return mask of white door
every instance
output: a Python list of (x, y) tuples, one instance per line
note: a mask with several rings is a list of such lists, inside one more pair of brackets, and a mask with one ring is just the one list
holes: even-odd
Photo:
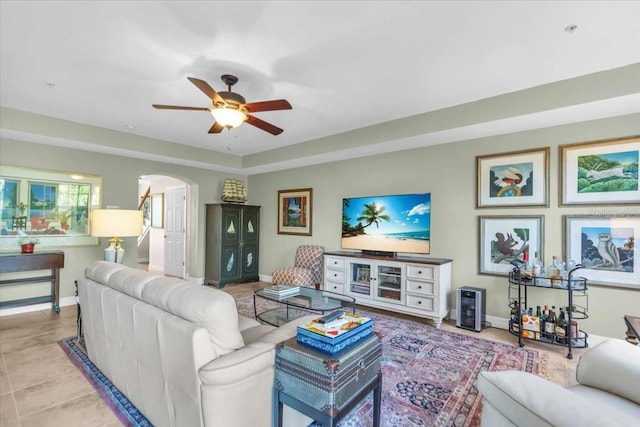
[(183, 278), (185, 277), (186, 235), (186, 187), (174, 187), (166, 189), (165, 196), (165, 212), (164, 261), (164, 274)]

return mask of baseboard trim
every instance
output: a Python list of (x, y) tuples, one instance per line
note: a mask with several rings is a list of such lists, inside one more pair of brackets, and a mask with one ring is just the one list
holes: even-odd
[[(509, 329), (509, 321), (508, 319), (495, 316), (491, 316), (485, 316), (486, 323), (491, 325), (489, 327), (507, 330)], [(449, 314), (449, 320), (457, 320), (457, 313), (455, 309), (452, 309)], [(483, 325), (483, 327), (487, 327), (487, 325)]]
[[(42, 303), (33, 305), (18, 307), (13, 307), (0, 310), (0, 317), (5, 316), (25, 313), (46, 310), (51, 310), (51, 303)], [(69, 297), (64, 297), (60, 299), (60, 307), (68, 306), (73, 305), (77, 303), (76, 296), (71, 296)]]

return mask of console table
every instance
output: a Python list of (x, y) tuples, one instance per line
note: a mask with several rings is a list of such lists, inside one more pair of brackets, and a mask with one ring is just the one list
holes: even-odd
[(8, 308), (50, 302), (52, 303), (52, 309), (58, 313), (60, 312), (59, 301), (60, 297), (59, 292), (59, 287), (60, 269), (64, 267), (64, 252), (60, 251), (44, 251), (30, 254), (14, 253), (4, 253), (0, 254), (0, 273), (11, 273), (31, 271), (50, 270), (51, 274), (47, 276), (37, 276), (0, 280), (0, 287), (36, 283), (47, 282), (51, 282), (51, 290), (50, 295), (0, 302), (0, 308)]

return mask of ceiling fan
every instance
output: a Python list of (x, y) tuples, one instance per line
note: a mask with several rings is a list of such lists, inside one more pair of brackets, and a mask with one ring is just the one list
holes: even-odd
[(250, 114), (258, 112), (292, 109), (290, 103), (284, 99), (258, 102), (246, 103), (245, 98), (239, 94), (231, 91), (231, 87), (238, 82), (238, 77), (231, 75), (225, 74), (220, 77), (229, 89), (224, 92), (217, 92), (205, 81), (191, 77), (187, 78), (211, 99), (213, 107), (196, 107), (165, 105), (153, 104), (152, 106), (157, 109), (192, 110), (209, 111), (216, 120), (207, 133), (219, 133), (225, 128), (231, 129), (240, 125), (245, 122), (274, 135), (282, 134), (283, 130)]

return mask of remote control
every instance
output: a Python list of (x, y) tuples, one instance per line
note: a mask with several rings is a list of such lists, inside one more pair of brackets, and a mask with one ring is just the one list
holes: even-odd
[(340, 317), (344, 314), (344, 311), (335, 311), (318, 319), (318, 323), (326, 324)]

